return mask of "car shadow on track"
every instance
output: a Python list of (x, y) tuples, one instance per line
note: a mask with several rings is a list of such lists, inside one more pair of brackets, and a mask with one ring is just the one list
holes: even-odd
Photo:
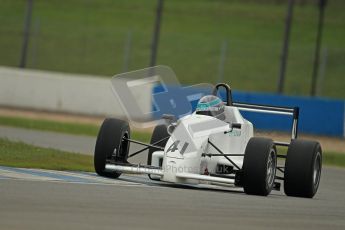
[[(201, 184), (197, 185), (183, 184), (178, 184), (159, 181), (150, 180), (148, 177), (144, 176), (131, 176), (126, 175), (118, 177), (117, 180), (128, 182), (136, 183), (148, 186), (166, 188), (181, 189), (186, 190), (203, 191), (217, 193), (226, 193), (242, 195), (248, 195), (246, 194), (245, 194), (242, 188), (238, 187), (219, 184)], [(280, 191), (272, 191), (272, 193), (268, 196), (272, 198), (277, 197), (285, 197), (285, 195)], [(261, 196), (252, 196), (255, 197), (263, 197)]]
[(225, 193), (244, 194), (244, 192), (239, 188), (232, 186), (224, 186), (209, 184), (201, 184), (197, 185), (183, 184), (178, 184), (159, 181), (150, 180), (147, 176), (147, 178), (142, 176), (138, 177), (128, 176), (120, 176), (117, 180), (128, 182), (137, 183), (149, 186), (159, 187), (172, 188), (178, 189), (193, 190), (203, 191), (218, 192)]

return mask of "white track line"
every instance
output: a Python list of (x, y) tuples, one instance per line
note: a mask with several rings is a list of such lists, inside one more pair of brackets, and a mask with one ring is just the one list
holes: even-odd
[(51, 181), (55, 181), (60, 180), (55, 178), (49, 177), (40, 176), (32, 175), (27, 173), (21, 172), (16, 172), (9, 170), (7, 170), (0, 168), (0, 175), (6, 177), (7, 177), (11, 179), (19, 179), (17, 178), (28, 180), (34, 180)]
[(62, 175), (76, 177), (83, 179), (91, 180), (99, 183), (100, 182), (111, 184), (126, 184), (137, 185), (141, 185), (143, 184), (132, 182), (122, 181), (110, 178), (106, 178), (95, 175), (97, 174), (93, 174), (87, 175), (86, 173), (82, 173), (67, 171), (61, 171), (47, 170), (37, 169), (37, 171), (53, 173), (55, 173), (59, 175)]
[(4, 180), (9, 179), (21, 180), (32, 181), (40, 181), (59, 182), (63, 183), (86, 184), (98, 184), (107, 185), (130, 186), (143, 186), (150, 187), (143, 183), (132, 182), (130, 181), (119, 180), (108, 178), (99, 177), (95, 174), (91, 174), (74, 172), (61, 171), (38, 169), (17, 168), (3, 167), (0, 166), (0, 176), (4, 177), (0, 179)]

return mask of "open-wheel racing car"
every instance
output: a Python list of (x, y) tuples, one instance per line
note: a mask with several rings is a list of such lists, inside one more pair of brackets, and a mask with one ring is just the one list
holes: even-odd
[[(176, 119), (173, 115), (163, 115), (165, 123), (157, 125), (154, 130), (149, 144), (131, 139), (130, 127), (128, 121), (111, 118), (105, 119), (99, 131), (95, 148), (94, 163), (95, 171), (101, 176), (116, 178), (120, 176), (122, 172), (131, 173), (147, 174), (151, 179), (180, 184), (197, 184), (205, 182), (221, 185), (231, 184), (238, 187), (243, 187), (245, 193), (249, 194), (266, 196), (273, 190), (280, 190), (281, 181), (283, 181), (285, 194), (289, 196), (305, 197), (312, 198), (318, 190), (321, 175), (322, 157), (322, 152), (320, 144), (314, 141), (301, 140), (297, 138), (299, 108), (277, 107), (232, 102), (231, 88), (226, 84), (221, 83), (214, 87), (213, 94), (205, 96), (200, 99), (194, 112)], [(291, 142), (274, 141), (268, 138), (254, 136), (253, 124), (241, 115), (241, 111), (247, 111), (285, 115), (290, 115), (292, 119)], [(148, 150), (147, 165), (129, 163), (127, 159)], [(130, 142), (145, 146), (142, 150), (129, 154)], [(218, 96), (219, 88), (224, 88), (226, 92), (226, 100), (224, 103)], [(278, 154), (276, 150), (282, 150), (283, 154)], [(287, 146), (287, 152), (282, 148)]]

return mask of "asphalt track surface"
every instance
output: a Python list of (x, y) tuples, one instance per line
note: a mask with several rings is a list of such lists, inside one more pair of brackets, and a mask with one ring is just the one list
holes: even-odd
[(16, 128), (12, 127), (0, 126), (0, 138), (6, 138), (13, 141), (20, 141), (25, 143), (48, 148), (53, 148), (71, 152), (76, 152), (90, 155), (93, 154), (94, 147), (96, 139), (95, 137), (83, 136), (65, 134), (53, 132), (32, 130), (28, 129)]
[[(123, 175), (116, 180), (99, 177), (93, 173), (75, 172), (68, 172), (0, 167), (0, 229), (149, 229), (345, 229), (345, 169), (324, 168), (319, 190), (314, 199), (297, 198), (284, 196), (283, 192), (275, 191), (268, 197), (253, 196), (245, 195), (241, 189), (233, 187), (222, 187), (205, 184), (198, 186), (180, 186), (159, 182), (151, 182), (146, 176), (134, 175)], [(1, 137), (3, 137), (3, 129), (0, 129)]]

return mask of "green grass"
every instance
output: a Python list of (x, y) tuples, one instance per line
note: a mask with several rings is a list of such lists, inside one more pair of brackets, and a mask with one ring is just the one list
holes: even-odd
[(0, 139), (0, 165), (7, 166), (15, 167), (32, 168), (36, 168), (58, 170), (86, 171), (94, 171), (93, 164), (93, 156), (89, 156), (75, 153), (71, 153), (57, 150), (53, 149), (37, 147), (19, 142), (15, 142), (9, 141), (5, 139)]
[[(169, 65), (175, 70), (180, 81), (186, 84), (193, 84), (201, 82), (217, 82), (220, 48), (225, 39), (228, 43), (228, 55), (225, 62), (224, 81), (230, 83), (234, 89), (250, 91), (272, 92), (276, 90), (286, 10), (286, 4), (279, 4), (275, 1), (221, 0), (165, 0), (157, 64)], [(62, 2), (58, 0), (34, 0), (32, 35), (30, 40), (28, 58), (28, 67), (49, 70), (104, 75), (110, 76), (123, 71), (124, 44), (129, 31), (132, 35), (132, 43), (129, 66), (130, 70), (147, 67), (149, 63), (151, 38), (157, 0), (118, 0), (114, 1), (104, 0), (93, 1), (75, 0)], [(286, 93), (296, 95), (308, 95), (310, 88), (318, 12), (316, 5), (308, 4), (303, 6), (295, 5), (286, 81)], [(327, 48), (327, 63), (322, 88), (321, 96), (345, 98), (345, 83), (343, 76), (345, 69), (345, 16), (343, 12), (345, 2), (341, 0), (331, 0), (326, 8), (323, 47)], [(0, 65), (18, 66), (22, 41), (22, 32), (26, 1), (0, 0), (0, 19), (2, 23), (0, 29)]]
[(29, 129), (33, 129), (45, 131), (52, 131), (56, 132), (74, 134), (79, 135), (96, 136), (99, 130), (99, 126), (94, 125), (74, 123), (68, 122), (61, 122), (53, 121), (38, 119), (33, 119), (14, 117), (0, 116), (0, 125), (24, 128)]
[[(84, 124), (67, 122), (62, 122), (52, 121), (37, 119), (31, 119), (18, 117), (14, 117), (0, 116), (0, 125), (7, 126), (38, 130), (72, 134), (78, 135), (97, 136), (100, 126), (88, 124)], [(149, 142), (151, 135), (150, 133), (133, 131), (131, 133), (133, 139), (140, 140), (140, 141)]]
[[(323, 165), (331, 166), (344, 167), (345, 167), (345, 153), (339, 153), (327, 151), (323, 151), (323, 160), (322, 158)], [(285, 155), (287, 154), (287, 148), (285, 147), (279, 147), (278, 145), (277, 150), (278, 154)], [(285, 161), (279, 158), (279, 162), (282, 163)]]
[(323, 155), (323, 164), (326, 165), (342, 167), (345, 167), (345, 154), (336, 153), (332, 152), (324, 152)]

